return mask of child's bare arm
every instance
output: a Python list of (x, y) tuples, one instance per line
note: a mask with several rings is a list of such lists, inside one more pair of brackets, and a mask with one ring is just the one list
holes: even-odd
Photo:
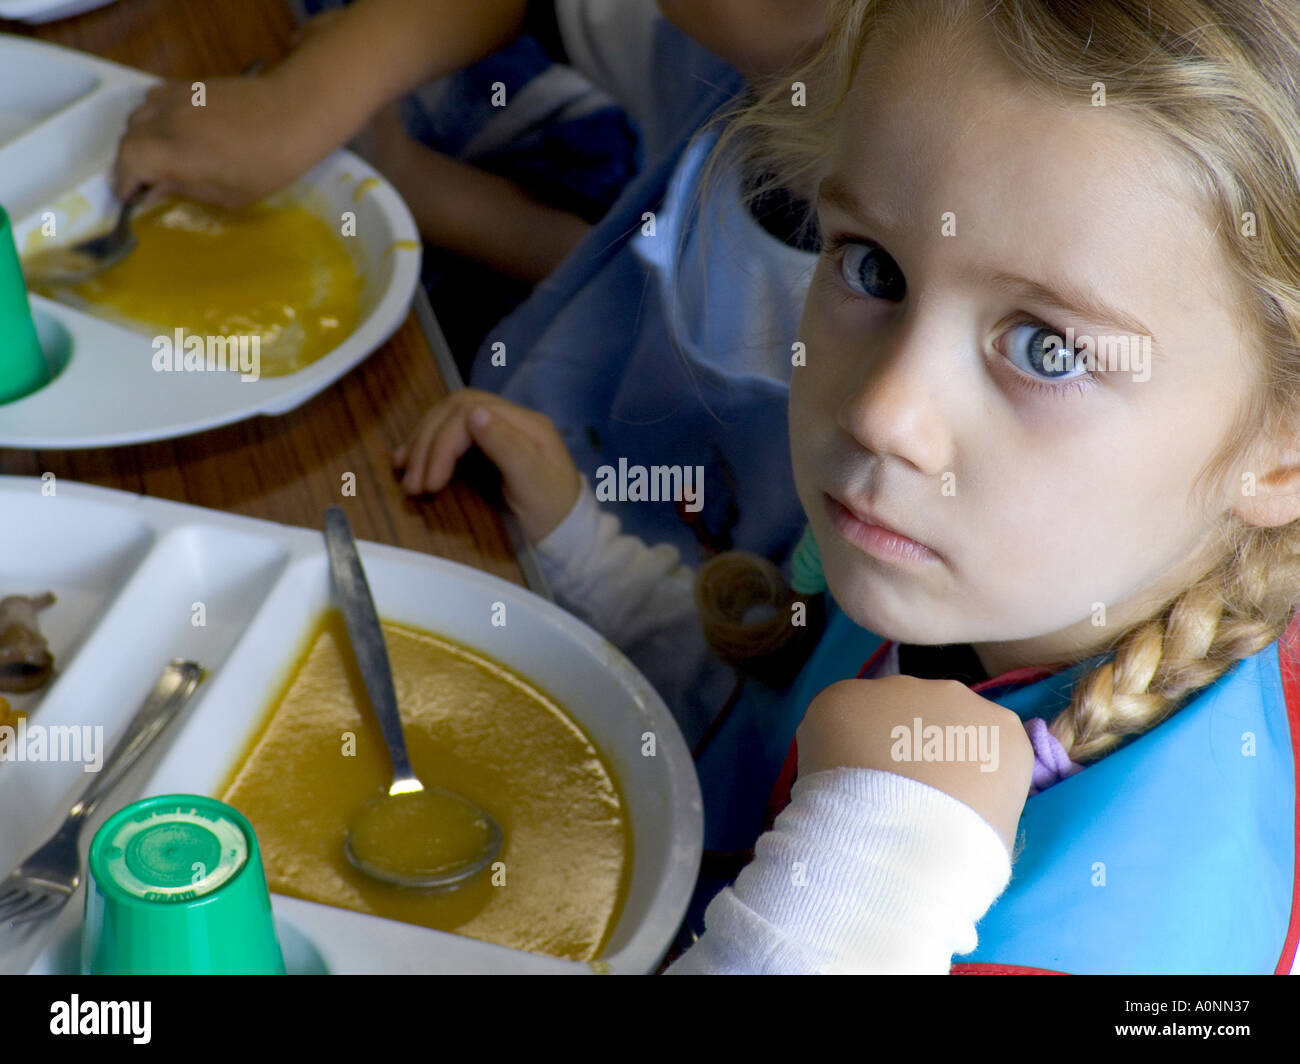
[(389, 179), (410, 208), (424, 241), (488, 266), (500, 274), (535, 285), (548, 275), (591, 228), (584, 218), (539, 202), (518, 184), (436, 151), (405, 134), (395, 105), (382, 113), (367, 133), (363, 153)]
[(142, 185), (156, 185), (160, 194), (178, 195), (233, 206), (251, 202), (285, 186), (355, 134), (382, 105), (427, 80), (460, 69), (504, 47), (520, 33), (528, 5), (524, 0), (359, 0), (335, 17), (323, 21), (286, 60), (260, 78), (212, 78), (205, 82), (203, 106), (197, 106), (191, 82), (170, 81), (155, 87), (131, 118), (115, 164), (114, 187), (123, 199)]

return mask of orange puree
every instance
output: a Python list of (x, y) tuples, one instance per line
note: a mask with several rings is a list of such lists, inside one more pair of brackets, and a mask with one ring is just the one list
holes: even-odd
[(426, 785), (440, 786), (470, 799), (496, 819), (504, 837), (499, 863), (462, 889), (446, 894), (429, 894), (377, 882), (352, 867), (344, 853), (345, 830), (367, 802), (386, 793), (393, 770), (352, 658), (341, 615), (333, 610), (322, 619), (265, 724), (219, 796), (248, 816), (258, 835), (271, 891), (581, 962), (598, 957), (623, 906), (633, 857), (624, 801), (607, 765), (585, 734), (551, 699), (504, 666), (441, 637), (390, 623), (383, 624), (413, 767)]
[(300, 206), (253, 205), (235, 211), (176, 200), (137, 216), (132, 223), (139, 245), (120, 264), (70, 290), (78, 304), (86, 303), (108, 310), (111, 315), (170, 337), (178, 327), (188, 335), (261, 336), (261, 374), (278, 377), (300, 370), (336, 348), (357, 325), (362, 281), (341, 240), (324, 221)]

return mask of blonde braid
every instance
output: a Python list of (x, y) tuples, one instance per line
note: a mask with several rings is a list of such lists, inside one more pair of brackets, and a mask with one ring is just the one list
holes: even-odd
[(1145, 732), (1170, 715), (1185, 697), (1215, 681), (1239, 661), (1258, 653), (1282, 635), (1300, 598), (1300, 521), (1279, 528), (1253, 529), (1240, 535), (1241, 545), (1155, 617), (1132, 627), (1118, 639), (1114, 656), (1075, 683), (1071, 703), (1049, 726), (1074, 762), (1094, 761), (1114, 749), (1124, 736)]

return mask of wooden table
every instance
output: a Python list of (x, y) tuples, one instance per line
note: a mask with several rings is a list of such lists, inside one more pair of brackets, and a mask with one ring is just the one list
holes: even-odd
[[(344, 378), (297, 410), (277, 418), (261, 417), (194, 436), (143, 445), (84, 451), (0, 451), (0, 474), (65, 478), (295, 525), (320, 528), (324, 508), (335, 503), (344, 506), (358, 538), (434, 553), (524, 584), (510, 534), (497, 511), (460, 480), (435, 497), (412, 501), (405, 496), (391, 467), (390, 453), (413, 430), (425, 410), (448, 392), (431, 343), (414, 310), (390, 341)], [(192, 79), (240, 73), (257, 58), (271, 64), (288, 52), (295, 25), (287, 0), (120, 0), (112, 5), (80, 16), (35, 27), (0, 20), (0, 32), (21, 34), (91, 53), (159, 76)], [(356, 496), (342, 495), (347, 473), (355, 474)]]

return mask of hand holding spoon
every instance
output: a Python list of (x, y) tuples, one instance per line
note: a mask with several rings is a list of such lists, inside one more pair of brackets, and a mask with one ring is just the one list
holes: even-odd
[(472, 801), (441, 788), (424, 786), (410, 765), (382, 631), (349, 524), (342, 509), (333, 505), (325, 513), (325, 534), (334, 582), (357, 663), (385, 739), (395, 772), (388, 794), (365, 804), (349, 826), (345, 847), (348, 860), (365, 874), (393, 884), (433, 891), (448, 891), (464, 885), (496, 860), (503, 842), (499, 825)]

